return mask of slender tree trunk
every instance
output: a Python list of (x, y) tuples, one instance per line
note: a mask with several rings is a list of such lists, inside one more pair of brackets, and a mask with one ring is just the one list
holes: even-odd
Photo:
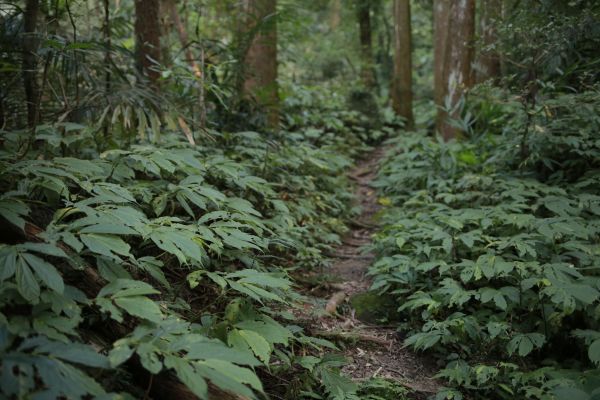
[(139, 71), (147, 75), (150, 80), (155, 84), (160, 76), (160, 72), (155, 65), (161, 61), (160, 42), (160, 22), (159, 13), (160, 7), (159, 0), (135, 0), (135, 11), (136, 15), (135, 26), (136, 48), (136, 57), (137, 67)]
[[(108, 97), (111, 91), (112, 77), (111, 73), (112, 65), (112, 57), (111, 53), (112, 49), (112, 43), (110, 19), (110, 7), (109, 0), (102, 0), (102, 3), (104, 15), (102, 30), (103, 31), (105, 51), (104, 58), (104, 63), (105, 73), (104, 78), (105, 96)], [(109, 124), (107, 120), (103, 124), (103, 136), (108, 139), (110, 136)]]
[(500, 74), (500, 57), (497, 51), (491, 48), (497, 41), (496, 25), (502, 13), (502, 0), (487, 0), (480, 2), (481, 6), (479, 13), (479, 26), (482, 49), (480, 50), (475, 67), (475, 81), (479, 83), (493, 78), (497, 78)]
[(277, 58), (277, 23), (276, 12), (277, 4), (276, 0), (246, 0), (246, 6), (248, 21), (246, 33), (255, 31), (245, 56), (245, 69), (243, 89), (245, 96), (254, 99), (260, 107), (267, 111), (267, 125), (273, 129), (277, 129), (279, 122), (279, 102), (277, 76), (278, 63)]
[(447, 110), (438, 110), (438, 122), (439, 130), (445, 140), (449, 140), (457, 136), (457, 129), (450, 124), (448, 119), (457, 119), (460, 115), (458, 104), (463, 96), (466, 89), (472, 86), (472, 71), (471, 67), (474, 53), (473, 44), (475, 29), (475, 0), (457, 0), (451, 4), (450, 21), (448, 27), (448, 47), (445, 52), (443, 72), (443, 79), (441, 83), (445, 85), (444, 92), (445, 105)]
[(171, 49), (173, 45), (171, 42), (171, 34), (175, 24), (172, 18), (170, 10), (171, 4), (171, 0), (160, 0), (160, 14), (161, 50), (161, 62), (164, 66), (169, 67), (173, 66), (173, 61), (171, 53)]
[(34, 128), (37, 122), (39, 112), (38, 108), (39, 98), (39, 88), (37, 80), (37, 50), (38, 42), (36, 36), (36, 29), (39, 11), (39, 0), (27, 0), (25, 5), (24, 18), (24, 35), (22, 44), (23, 48), (22, 68), (22, 72), (27, 108), (27, 119), (29, 128)]
[(175, 0), (167, 0), (166, 3), (170, 17), (176, 27), (181, 44), (188, 63), (194, 74), (198, 78), (202, 78), (202, 72), (196, 61), (191, 48), (188, 34), (184, 23), (180, 17)]
[(366, 88), (374, 88), (376, 84), (375, 72), (373, 66), (372, 33), (370, 10), (370, 0), (358, 0), (357, 9), (357, 17), (359, 25), (359, 33), (362, 63), (361, 76), (363, 82)]
[(438, 107), (442, 107), (444, 102), (445, 90), (444, 70), (445, 54), (447, 47), (449, 32), (448, 32), (450, 12), (450, 2), (447, 0), (434, 0), (434, 9), (433, 13), (434, 17), (434, 99), (435, 103)]
[(406, 119), (406, 128), (412, 130), (414, 127), (414, 119), (412, 107), (412, 58), (410, 0), (394, 0), (393, 7), (394, 5), (394, 67), (392, 91), (392, 104), (395, 111), (398, 115)]

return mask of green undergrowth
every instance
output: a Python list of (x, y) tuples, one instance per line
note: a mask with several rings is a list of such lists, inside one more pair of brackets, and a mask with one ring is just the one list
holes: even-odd
[(142, 398), (146, 389), (155, 397), (164, 381), (177, 379), (200, 398), (208, 398), (208, 384), (247, 398), (263, 398), (270, 392), (286, 398), (340, 399), (355, 396), (358, 388), (337, 372), (345, 360), (335, 355), (336, 346), (328, 341), (307, 336), (290, 311), (299, 298), (289, 272), (326, 266), (328, 253), (345, 230), (344, 219), (350, 212), (351, 186), (344, 175), (357, 157), (379, 138), (367, 136), (358, 113), (317, 109), (299, 116), (292, 110), (305, 104), (290, 98), (287, 131), (272, 135), (249, 132), (224, 133), (212, 131), (196, 134), (195, 146), (180, 132), (156, 125), (139, 128), (137, 137), (122, 137), (116, 130), (107, 150), (99, 127), (63, 122), (37, 127), (35, 143), (24, 157), (19, 151), (30, 132), (4, 132), (0, 161), (2, 240), (0, 247), (0, 393), (7, 398)]
[(377, 235), (373, 246), (379, 257), (369, 271), (374, 280), (372, 289), (394, 295), (403, 320), (399, 328), (407, 333), (406, 345), (437, 357), (441, 369), (438, 376), (448, 385), (435, 399), (597, 399), (600, 392), (600, 292), (599, 268), (600, 246), (600, 96), (596, 88), (577, 94), (556, 94), (538, 102), (533, 109), (525, 111), (520, 103), (498, 89), (475, 96), (470, 105), (474, 124), (469, 125), (471, 137), (445, 144), (419, 132), (404, 134), (390, 143), (393, 149), (384, 162), (375, 185), (388, 206), (381, 213), (383, 227)]
[(362, 383), (358, 392), (361, 400), (405, 400), (410, 399), (410, 391), (405, 387), (393, 381), (385, 379), (373, 378)]

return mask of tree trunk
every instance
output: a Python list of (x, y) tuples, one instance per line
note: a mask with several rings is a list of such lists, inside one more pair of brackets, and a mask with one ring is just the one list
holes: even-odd
[(496, 78), (500, 75), (500, 57), (497, 51), (491, 48), (497, 41), (496, 23), (501, 16), (502, 8), (502, 0), (487, 0), (481, 2), (481, 8), (479, 12), (479, 33), (482, 47), (479, 53), (475, 67), (475, 81), (478, 83), (483, 82), (489, 79)]
[(194, 74), (198, 78), (202, 78), (202, 73), (201, 69), (196, 61), (190, 46), (189, 37), (185, 25), (181, 19), (177, 8), (177, 4), (175, 0), (166, 0), (166, 7), (170, 15), (170, 18), (173, 22), (177, 30), (181, 45), (184, 50), (185, 55), (188, 63)]
[(277, 129), (279, 122), (279, 102), (277, 76), (278, 63), (277, 58), (277, 39), (276, 0), (246, 0), (245, 4), (248, 18), (247, 32), (255, 32), (245, 55), (245, 69), (243, 89), (244, 95), (255, 100), (259, 106), (267, 112), (267, 124), (269, 128)]
[(171, 0), (159, 0), (160, 14), (160, 28), (161, 40), (160, 38), (161, 64), (168, 68), (173, 67), (173, 58), (171, 52), (173, 45), (171, 41), (171, 35), (175, 24), (172, 18), (170, 10), (171, 6)]
[(406, 128), (410, 130), (414, 129), (414, 119), (412, 107), (412, 66), (411, 25), (410, 0), (394, 0), (394, 61), (394, 68), (392, 90), (392, 104), (396, 114), (406, 119)]
[(457, 129), (449, 123), (448, 119), (456, 119), (460, 117), (460, 110), (457, 105), (463, 96), (466, 89), (472, 86), (472, 70), (471, 65), (473, 61), (473, 42), (475, 30), (475, 0), (458, 0), (452, 3), (448, 31), (448, 48), (445, 52), (445, 56), (443, 73), (444, 95), (446, 110), (438, 110), (438, 116), (439, 130), (446, 141), (456, 137)]
[[(108, 96), (111, 91), (112, 78), (111, 71), (112, 57), (111, 53), (112, 49), (112, 43), (110, 19), (110, 7), (109, 0), (102, 0), (102, 3), (104, 15), (103, 25), (102, 29), (103, 33), (105, 50), (104, 59), (104, 69), (105, 67), (104, 82), (105, 96)], [(103, 134), (106, 140), (111, 136), (111, 130), (107, 119), (103, 123)]]
[(362, 63), (361, 76), (363, 82), (366, 88), (374, 88), (376, 83), (375, 72), (373, 66), (372, 33), (370, 13), (370, 0), (358, 0), (357, 9), (357, 17), (359, 25), (359, 31), (361, 54)]
[(439, 107), (443, 106), (445, 93), (444, 65), (449, 33), (448, 33), (450, 10), (450, 2), (447, 0), (434, 0), (434, 8), (433, 12), (434, 18), (434, 98), (435, 104)]
[(159, 0), (135, 0), (135, 12), (136, 16), (135, 25), (136, 53), (136, 61), (138, 70), (142, 73), (147, 75), (151, 82), (155, 84), (160, 76), (160, 72), (157, 67), (157, 63), (161, 60), (160, 34), (161, 30), (159, 14), (160, 7)]
[(27, 0), (25, 5), (24, 18), (24, 35), (22, 44), (23, 48), (22, 69), (23, 82), (27, 106), (27, 119), (29, 128), (34, 128), (38, 121), (39, 89), (37, 79), (37, 51), (38, 41), (36, 37), (36, 29), (39, 11), (39, 0)]

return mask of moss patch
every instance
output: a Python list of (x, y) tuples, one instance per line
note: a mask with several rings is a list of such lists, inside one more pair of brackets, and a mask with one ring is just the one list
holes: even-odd
[(386, 296), (381, 296), (372, 292), (367, 292), (355, 295), (350, 299), (350, 303), (355, 312), (356, 318), (366, 323), (376, 323), (394, 321), (399, 320), (399, 315), (397, 311), (397, 306), (393, 298)]

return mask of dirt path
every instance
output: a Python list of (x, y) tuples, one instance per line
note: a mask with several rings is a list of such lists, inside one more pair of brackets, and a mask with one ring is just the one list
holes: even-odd
[(313, 293), (318, 303), (322, 304), (327, 311), (311, 322), (311, 330), (313, 334), (333, 340), (347, 341), (346, 356), (353, 360), (342, 371), (348, 376), (358, 381), (374, 377), (387, 378), (400, 382), (414, 391), (417, 398), (425, 397), (437, 391), (439, 384), (432, 377), (435, 370), (429, 361), (402, 346), (402, 339), (398, 334), (394, 326), (386, 327), (360, 321), (348, 300), (367, 291), (371, 283), (366, 273), (374, 258), (374, 254), (364, 254), (363, 246), (368, 245), (377, 228), (375, 216), (380, 207), (377, 201), (377, 194), (370, 184), (376, 175), (378, 165), (385, 152), (382, 147), (373, 152), (348, 175), (356, 182), (356, 200), (362, 211), (359, 217), (353, 222), (351, 231), (344, 237), (343, 242), (336, 250), (333, 264), (327, 274), (335, 278), (336, 282), (328, 284), (319, 292)]

